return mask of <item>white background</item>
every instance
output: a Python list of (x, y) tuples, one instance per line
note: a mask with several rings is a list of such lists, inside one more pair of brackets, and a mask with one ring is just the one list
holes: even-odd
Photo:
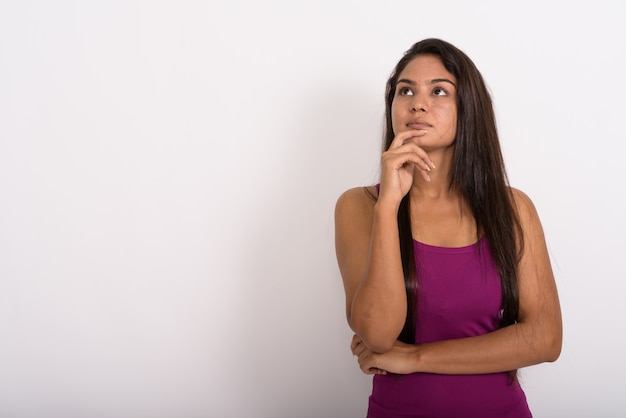
[(557, 362), (524, 369), (522, 380), (535, 417), (622, 417), (626, 414), (625, 255), (624, 123), (626, 88), (626, 3), (622, 1), (430, 2), (345, 2), (87, 1), (5, 1), (0, 2), (0, 411), (1, 417), (183, 417), (343, 418), (364, 416), (371, 378), (361, 374), (347, 347), (351, 336), (344, 317), (343, 291), (334, 256), (333, 211), (338, 194), (349, 188), (377, 182), (385, 81), (396, 62), (412, 43), (426, 37), (440, 37), (457, 45), (477, 63), (493, 94), (510, 181), (532, 197), (543, 221), (561, 298), (565, 332), (562, 356)]

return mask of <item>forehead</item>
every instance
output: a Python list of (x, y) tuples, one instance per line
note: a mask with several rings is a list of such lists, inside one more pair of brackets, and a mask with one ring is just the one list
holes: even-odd
[(436, 79), (448, 79), (455, 83), (457, 82), (456, 78), (444, 67), (443, 63), (439, 57), (435, 55), (419, 55), (411, 60), (400, 74), (398, 79), (408, 79), (417, 82), (425, 82)]

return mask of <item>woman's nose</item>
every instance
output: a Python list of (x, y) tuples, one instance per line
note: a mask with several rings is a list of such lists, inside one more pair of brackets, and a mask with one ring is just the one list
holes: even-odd
[(409, 109), (413, 112), (425, 112), (427, 109), (427, 99), (421, 94), (415, 94), (411, 103), (411, 109)]

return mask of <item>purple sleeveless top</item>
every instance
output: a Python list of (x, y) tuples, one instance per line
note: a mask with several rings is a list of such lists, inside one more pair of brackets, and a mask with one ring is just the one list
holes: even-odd
[[(418, 278), (418, 299), (416, 333), (416, 344), (481, 335), (496, 330), (499, 326), (502, 293), (499, 274), (491, 255), (487, 239), (483, 237), (475, 244), (459, 248), (436, 247), (414, 241), (414, 248)], [(472, 375), (447, 375), (424, 373), (415, 373), (406, 375), (374, 375), (372, 393), (369, 399), (368, 418), (410, 417), (447, 418), (526, 418), (531, 417), (524, 392), (517, 381), (511, 383), (507, 373)]]

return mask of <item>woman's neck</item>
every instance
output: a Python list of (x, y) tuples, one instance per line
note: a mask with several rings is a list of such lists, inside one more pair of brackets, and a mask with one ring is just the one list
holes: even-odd
[(426, 181), (418, 171), (417, 167), (413, 177), (413, 182), (411, 190), (411, 195), (415, 197), (421, 197), (435, 199), (452, 197), (455, 193), (450, 187), (453, 153), (453, 146), (438, 152), (429, 152), (429, 156), (435, 165), (429, 172), (430, 181)]

